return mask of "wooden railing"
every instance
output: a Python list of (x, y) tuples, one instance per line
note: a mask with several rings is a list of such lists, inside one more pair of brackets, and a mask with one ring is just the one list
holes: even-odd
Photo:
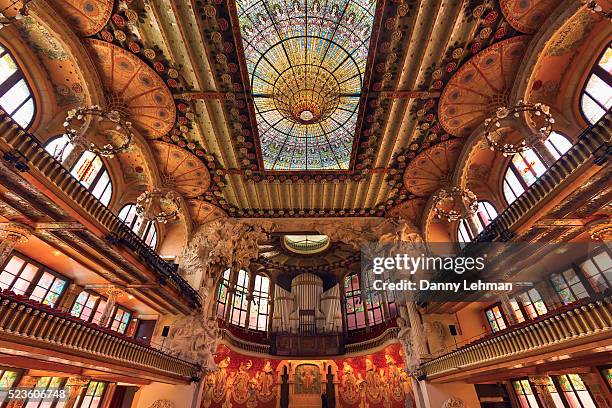
[(480, 340), (422, 364), (420, 369), (430, 378), (446, 375), (472, 368), (480, 368), (507, 360), (514, 360), (519, 359), (529, 354), (544, 354), (548, 349), (572, 342), (587, 343), (600, 337), (609, 339), (612, 328), (612, 306), (610, 297), (602, 297), (601, 299), (585, 301), (570, 305), (541, 317), (535, 321), (526, 322), (509, 328), (487, 338)]
[[(598, 165), (602, 165), (606, 160), (606, 156), (611, 154), (610, 142), (612, 131), (612, 113), (608, 112), (596, 124), (585, 131), (579, 137), (576, 143), (563, 155), (540, 177), (520, 196), (492, 221), (476, 238), (476, 242), (489, 242), (501, 240), (509, 240), (512, 236), (512, 228), (530, 211), (544, 200), (581, 166), (591, 160)], [(466, 248), (470, 247), (469, 243)]]
[(12, 163), (20, 171), (29, 171), (32, 166), (42, 173), (49, 181), (66, 194), (109, 231), (108, 240), (114, 243), (121, 244), (133, 251), (145, 263), (153, 269), (159, 276), (158, 280), (160, 284), (170, 283), (177, 288), (193, 307), (200, 307), (200, 295), (176, 272), (176, 266), (165, 261), (113, 213), (87, 190), (64, 166), (45, 150), (36, 137), (20, 128), (6, 112), (0, 109), (0, 139), (10, 146), (15, 151), (4, 153), (4, 159)]
[(68, 314), (57, 311), (37, 302), (29, 300), (4, 290), (0, 295), (0, 339), (11, 343), (33, 345), (60, 352), (139, 370), (145, 372), (154, 377), (157, 375), (164, 378), (174, 378), (183, 382), (189, 381), (199, 373), (199, 366), (172, 356), (113, 331), (78, 319)]

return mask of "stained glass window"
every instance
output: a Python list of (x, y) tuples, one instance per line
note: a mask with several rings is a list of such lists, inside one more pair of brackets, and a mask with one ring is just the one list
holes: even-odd
[(582, 112), (590, 123), (595, 124), (612, 106), (612, 47), (608, 46), (596, 64), (593, 68), (592, 72), (587, 81), (582, 95), (581, 104)]
[(579, 374), (568, 374), (556, 377), (567, 402), (571, 408), (597, 408), (590, 394), (581, 378)]
[(579, 299), (588, 297), (588, 293), (582, 282), (574, 270), (571, 268), (559, 273), (555, 273), (550, 276), (552, 284), (562, 303), (565, 305), (572, 303)]
[[(101, 158), (97, 155), (89, 151), (85, 151), (77, 161), (71, 170), (71, 174), (103, 204), (109, 205), (112, 195), (112, 182), (109, 174)], [(56, 159), (62, 161), (67, 157), (73, 148), (66, 135), (49, 140), (45, 146), (45, 150), (55, 157)]]
[(29, 298), (50, 306), (55, 307), (68, 282), (69, 281), (55, 272), (28, 260), (24, 257), (16, 255), (12, 255), (0, 273), (0, 288), (10, 290), (17, 294), (29, 296)]
[(500, 305), (496, 305), (485, 309), (485, 315), (490, 326), (493, 332), (497, 332), (506, 329), (507, 327)]
[(472, 219), (477, 228), (477, 231), (472, 231), (467, 221), (463, 219), (460, 222), (458, 228), (458, 238), (460, 243), (467, 243), (472, 241), (486, 226), (490, 224), (492, 220), (496, 218), (498, 214), (494, 206), (489, 201), (478, 201), (478, 209), (476, 213), (471, 216)]
[(104, 393), (106, 387), (106, 383), (95, 381), (90, 381), (87, 388), (79, 398), (79, 400), (75, 406), (75, 408), (98, 408), (101, 404)]
[(366, 300), (368, 320), (368, 324), (378, 324), (384, 322), (384, 316), (382, 306), (383, 301), (382, 297), (384, 292), (374, 290), (372, 286), (372, 282), (377, 278), (371, 269), (367, 269), (365, 273), (366, 273), (366, 280), (365, 284), (366, 294)]
[(157, 242), (157, 227), (154, 221), (148, 221), (145, 227), (141, 229), (144, 218), (139, 216), (136, 211), (136, 205), (132, 203), (128, 203), (123, 206), (118, 215), (119, 219), (124, 222), (127, 226), (131, 228), (133, 232), (137, 234), (141, 233), (140, 237), (142, 238), (146, 245), (150, 246), (151, 248), (155, 249)]
[[(504, 177), (503, 186), (504, 197), (509, 204), (513, 202), (529, 187), (541, 176), (546, 172), (547, 168), (545, 162), (536, 150), (531, 149), (515, 154), (512, 158)], [(570, 149), (572, 145), (570, 141), (564, 136), (556, 132), (552, 132), (545, 142), (544, 145), (547, 151), (556, 159), (560, 157)]]
[(352, 274), (345, 277), (344, 281), (344, 285), (346, 304), (347, 325), (348, 331), (365, 327), (365, 316), (363, 303), (361, 297), (361, 292), (358, 274)]
[(32, 121), (35, 111), (35, 105), (32, 93), (21, 70), (11, 55), (4, 47), (0, 46), (0, 105), (22, 128), (27, 128)]
[(130, 321), (131, 313), (127, 310), (121, 307), (117, 307), (114, 315), (112, 320), (111, 329), (120, 333), (125, 333)]
[[(5, 391), (10, 388), (17, 385), (17, 380), (20, 374), (21, 373), (17, 371), (7, 370), (0, 368), (0, 391)], [(4, 407), (3, 403), (7, 400), (7, 396), (0, 392), (0, 406)]]
[(71, 312), (72, 315), (82, 320), (100, 325), (101, 318), (106, 306), (106, 300), (100, 297), (99, 295), (91, 293), (87, 291), (82, 291), (76, 299), (72, 307)]
[(249, 328), (263, 331), (267, 331), (267, 327), (269, 315), (269, 290), (270, 282), (268, 277), (256, 274), (253, 291), (253, 299), (250, 304), (249, 321)]
[(539, 292), (534, 288), (522, 293), (518, 295), (518, 299), (520, 300), (523, 307), (529, 318), (533, 319), (539, 316), (546, 314), (548, 311), (546, 305), (543, 300)]
[(512, 383), (517, 395), (518, 400), (521, 408), (540, 408), (529, 381), (527, 380), (519, 380), (517, 381), (513, 381)]
[(26, 408), (41, 408), (56, 407), (60, 408), (64, 406), (65, 400), (60, 401), (61, 397), (59, 393), (56, 395), (51, 391), (62, 388), (66, 381), (66, 378), (58, 377), (39, 377), (34, 388), (40, 390), (49, 390), (50, 398), (28, 399), (26, 405), (20, 405)]
[(580, 267), (586, 276), (589, 283), (596, 292), (602, 292), (611, 287), (612, 279), (612, 259), (609, 252), (605, 249), (591, 258), (580, 264)]
[(268, 170), (331, 170), (348, 169), (356, 129), (357, 113), (364, 77), (376, 3), (370, 0), (288, 1), (238, 0), (238, 11), (246, 61), (253, 95), (264, 166)]

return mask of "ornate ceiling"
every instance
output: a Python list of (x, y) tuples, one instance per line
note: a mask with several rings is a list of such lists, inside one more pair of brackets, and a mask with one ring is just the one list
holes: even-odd
[(561, 0), (532, 1), (356, 0), (307, 0), (303, 2), (199, 0), (180, 2), (165, 0), (133, 0), (114, 4), (109, 15), (110, 1), (53, 0), (53, 4), (71, 12), (68, 19), (91, 52), (106, 88), (107, 100), (131, 114), (135, 125), (147, 138), (161, 168), (163, 181), (182, 189), (193, 219), (201, 223), (217, 215), (243, 217), (316, 217), (405, 215), (418, 223), (429, 196), (449, 181), (466, 138), (492, 109), (506, 102), (532, 33)]

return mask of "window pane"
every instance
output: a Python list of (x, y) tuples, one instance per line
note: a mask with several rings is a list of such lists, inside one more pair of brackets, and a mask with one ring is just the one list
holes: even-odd
[(596, 75), (592, 75), (587, 83), (586, 88), (587, 93), (601, 105), (607, 109), (612, 108), (612, 87), (607, 84), (600, 78)]
[(7, 113), (12, 114), (20, 104), (24, 101), (30, 96), (30, 92), (26, 83), (25, 80), (22, 79), (9, 89), (0, 99), (0, 104)]
[(513, 169), (508, 168), (505, 175), (504, 179), (504, 183), (503, 190), (506, 201), (510, 204), (516, 200), (524, 191), (524, 189), (520, 182), (512, 170)]
[(7, 53), (2, 57), (0, 59), (0, 83), (4, 82), (14, 73), (18, 70), (18, 68), (15, 62), (11, 56)]
[(73, 149), (73, 145), (71, 144), (66, 136), (62, 136), (53, 139), (48, 142), (45, 147), (45, 150), (51, 154), (55, 158), (60, 161), (63, 161), (70, 153)]
[(71, 173), (78, 180), (87, 188), (89, 188), (103, 165), (101, 159), (91, 152), (87, 151), (79, 158)]
[(606, 113), (592, 98), (585, 94), (584, 94), (582, 98), (581, 106), (584, 114), (591, 124), (595, 123)]
[(30, 96), (30, 99), (21, 106), (17, 112), (12, 115), (13, 118), (21, 127), (26, 128), (31, 122), (33, 118), (34, 114), (35, 104), (34, 106), (34, 101)]

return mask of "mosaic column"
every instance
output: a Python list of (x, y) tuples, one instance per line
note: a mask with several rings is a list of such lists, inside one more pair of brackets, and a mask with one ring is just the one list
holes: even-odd
[(17, 244), (27, 243), (33, 231), (29, 226), (20, 223), (12, 222), (5, 223), (0, 223), (0, 265), (4, 265)]
[(110, 318), (116, 303), (117, 298), (123, 294), (122, 290), (118, 288), (109, 288), (107, 292), (108, 296), (107, 302), (103, 313), (100, 319), (100, 326), (105, 327), (109, 325)]
[(548, 376), (537, 376), (535, 377), (529, 377), (530, 382), (533, 384), (536, 389), (542, 408), (558, 408), (554, 401), (551, 395), (549, 387), (553, 384)]
[(82, 393), (89, 383), (90, 379), (85, 377), (70, 377), (66, 383), (66, 387), (68, 390), (68, 397), (64, 404), (63, 408), (73, 408), (75, 405), (79, 397)]
[(71, 283), (62, 298), (58, 306), (58, 310), (66, 313), (70, 312), (72, 306), (79, 295), (84, 289), (84, 287), (76, 284), (75, 283)]
[(84, 136), (78, 136), (71, 141), (72, 149), (68, 155), (61, 161), (63, 166), (70, 171), (74, 166), (77, 162), (81, 156), (88, 148), (88, 143)]
[(605, 383), (601, 377), (598, 373), (587, 373), (585, 374), (580, 374), (580, 377), (590, 392), (596, 404), (599, 408), (612, 408), (612, 396)]
[(511, 326), (517, 324), (518, 322), (516, 315), (512, 306), (507, 292), (499, 292), (499, 297), (503, 311), (508, 320), (508, 324)]

